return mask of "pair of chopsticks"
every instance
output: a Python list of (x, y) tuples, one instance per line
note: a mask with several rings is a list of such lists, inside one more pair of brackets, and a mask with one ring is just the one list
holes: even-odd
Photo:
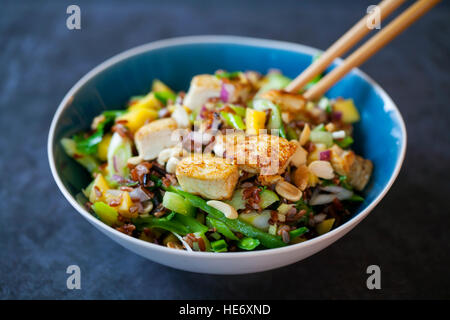
[[(348, 56), (346, 60), (326, 75), (317, 83), (309, 89), (303, 95), (308, 100), (313, 100), (317, 99), (321, 96), (353, 68), (359, 66), (386, 45), (438, 3), (441, 0), (418, 0), (395, 19), (381, 30), (358, 49)], [(299, 92), (310, 81), (318, 74), (322, 72), (332, 63), (334, 59), (344, 54), (350, 49), (371, 30), (367, 25), (367, 21), (373, 21), (375, 11), (364, 17), (331, 46), (313, 63), (291, 82), (285, 89), (287, 92)], [(402, 4), (406, 0), (384, 0), (378, 5), (380, 18), (380, 22)]]

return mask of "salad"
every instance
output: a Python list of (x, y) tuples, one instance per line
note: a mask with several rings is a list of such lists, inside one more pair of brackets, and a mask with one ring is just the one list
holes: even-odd
[[(175, 92), (160, 80), (154, 80), (150, 91), (147, 95), (131, 97), (124, 110), (107, 110), (93, 119), (90, 130), (62, 139), (61, 143), (66, 153), (92, 174), (93, 181), (78, 194), (77, 200), (102, 222), (132, 237), (171, 248), (191, 251), (224, 252), (256, 250), (281, 247), (305, 241), (328, 232), (347, 221), (358, 202), (365, 201), (360, 193), (368, 183), (373, 169), (372, 162), (352, 152), (352, 124), (360, 120), (360, 115), (351, 99), (330, 99), (323, 97), (316, 101), (306, 101), (300, 93), (292, 93), (282, 90), (291, 80), (274, 69), (265, 76), (253, 71), (230, 72), (220, 70), (213, 74), (204, 74), (193, 77), (188, 92)], [(314, 85), (318, 78), (307, 85)]]

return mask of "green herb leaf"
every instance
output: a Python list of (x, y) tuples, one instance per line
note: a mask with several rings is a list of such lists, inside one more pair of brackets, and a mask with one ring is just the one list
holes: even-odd
[(97, 125), (97, 129), (93, 134), (86, 138), (85, 138), (83, 133), (75, 135), (73, 138), (76, 143), (76, 147), (78, 151), (85, 155), (96, 154), (98, 149), (98, 146), (102, 140), (107, 127), (114, 122), (115, 118), (125, 113), (125, 110), (107, 110), (101, 114), (106, 118)]
[(155, 97), (165, 105), (167, 105), (167, 104), (169, 100), (173, 102), (175, 102), (176, 98), (176, 96), (174, 93), (167, 91), (160, 91), (158, 92), (154, 92)]
[(354, 194), (348, 199), (346, 200), (350, 201), (359, 202), (363, 202), (365, 199), (362, 197), (356, 194)]
[(314, 214), (314, 211), (311, 206), (307, 205), (304, 201), (305, 200), (301, 199), (295, 203), (295, 205), (296, 209), (300, 211), (302, 210), (306, 210), (306, 214), (299, 220), (299, 223), (305, 223), (308, 221), (311, 214)]
[(352, 137), (351, 136), (347, 136), (342, 139), (336, 140), (334, 141), (338, 146), (342, 148), (346, 148), (350, 146), (354, 141)]
[(239, 76), (242, 72), (241, 71), (227, 72), (223, 71), (225, 72), (222, 72), (216, 73), (216, 77), (220, 79), (226, 78), (227, 79), (231, 79), (239, 77)]

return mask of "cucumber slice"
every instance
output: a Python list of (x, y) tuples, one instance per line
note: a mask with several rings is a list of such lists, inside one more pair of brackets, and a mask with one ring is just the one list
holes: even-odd
[(291, 79), (285, 76), (280, 73), (271, 73), (266, 76), (267, 81), (260, 89), (257, 94), (257, 96), (258, 96), (263, 93), (272, 89), (282, 89), (286, 87), (291, 81)]
[(322, 131), (311, 131), (310, 136), (310, 140), (315, 143), (320, 143), (326, 145), (326, 147), (331, 147), (333, 144), (333, 140), (332, 135), (330, 132)]
[(95, 202), (92, 206), (92, 208), (101, 221), (110, 226), (111, 226), (117, 223), (118, 219), (118, 212), (113, 208), (103, 202)]
[(239, 219), (250, 224), (259, 229), (266, 231), (269, 229), (269, 224), (268, 222), (271, 216), (271, 211), (269, 210), (265, 210), (260, 213), (256, 212), (245, 213), (239, 215)]
[(279, 198), (277, 194), (271, 190), (267, 189), (266, 189), (260, 192), (260, 204), (259, 202), (260, 207), (264, 209), (268, 207), (279, 200)]
[(164, 195), (163, 199), (163, 203), (162, 201), (164, 207), (177, 213), (193, 217), (195, 214), (195, 208), (187, 201), (181, 196), (178, 194), (171, 192), (167, 191)]
[(243, 209), (246, 207), (246, 203), (244, 199), (243, 198), (243, 189), (237, 189), (233, 194), (232, 198), (229, 200), (223, 201), (225, 202), (232, 206), (234, 209), (238, 210)]

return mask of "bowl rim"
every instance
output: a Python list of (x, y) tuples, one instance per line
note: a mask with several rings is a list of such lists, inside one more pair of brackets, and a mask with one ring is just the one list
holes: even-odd
[[(384, 102), (384, 110), (393, 112), (400, 125), (402, 136), (399, 156), (396, 161), (394, 171), (385, 187), (365, 209), (337, 228), (327, 233), (307, 241), (279, 248), (265, 249), (256, 251), (238, 252), (228, 252), (220, 254), (212, 252), (197, 252), (182, 250), (176, 250), (148, 242), (129, 236), (110, 227), (93, 216), (76, 201), (65, 187), (58, 173), (54, 159), (53, 142), (56, 127), (61, 115), (80, 88), (96, 75), (117, 63), (128, 58), (145, 52), (168, 47), (197, 44), (234, 44), (273, 49), (278, 49), (313, 55), (322, 52), (321, 50), (301, 44), (289, 42), (267, 39), (226, 35), (200, 35), (194, 36), (176, 37), (152, 42), (137, 46), (115, 55), (96, 66), (81, 78), (66, 94), (57, 109), (51, 123), (47, 143), (48, 159), (52, 175), (58, 187), (66, 199), (80, 214), (92, 224), (106, 233), (119, 238), (125, 242), (130, 242), (137, 246), (152, 250), (156, 250), (169, 255), (178, 255), (188, 257), (197, 257), (223, 259), (236, 259), (240, 257), (254, 257), (282, 253), (287, 253), (307, 247), (312, 247), (321, 242), (327, 242), (342, 233), (341, 237), (362, 221), (374, 208), (387, 193), (396, 179), (402, 166), (405, 155), (407, 142), (407, 134), (405, 124), (400, 112), (390, 96), (369, 76), (358, 68), (350, 71), (369, 83)], [(339, 65), (343, 60), (339, 58), (334, 61)]]

